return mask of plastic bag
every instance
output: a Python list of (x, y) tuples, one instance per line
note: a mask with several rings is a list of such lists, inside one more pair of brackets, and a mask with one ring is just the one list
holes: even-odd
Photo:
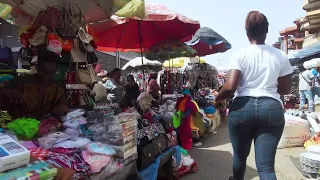
[(34, 46), (38, 46), (44, 44), (46, 44), (47, 40), (47, 33), (48, 31), (46, 27), (42, 26), (34, 33), (34, 34), (29, 40), (30, 44)]
[(105, 133), (106, 131), (106, 127), (102, 124), (93, 124), (95, 125), (91, 125), (88, 129), (94, 133), (95, 135), (99, 135)]
[(117, 172), (121, 171), (124, 168), (123, 165), (117, 162), (113, 159), (109, 162), (109, 163), (103, 170), (96, 174), (92, 174), (90, 177), (91, 180), (97, 180), (106, 179)]
[(75, 118), (81, 116), (82, 116), (87, 112), (83, 109), (77, 109), (73, 110), (66, 115), (66, 117), (70, 117)]
[(107, 155), (97, 154), (93, 154), (87, 151), (82, 151), (82, 156), (85, 161), (90, 165), (91, 172), (96, 173), (101, 171), (101, 169), (108, 165), (112, 159), (112, 157)]
[(57, 133), (53, 133), (49, 134), (46, 136), (39, 138), (38, 137), (38, 142), (40, 146), (41, 147), (46, 149), (50, 149), (51, 148), (56, 144), (69, 139), (71, 138), (70, 136), (62, 132), (55, 132)]
[(63, 123), (63, 127), (68, 128), (76, 129), (82, 124), (86, 124), (86, 118), (82, 116), (79, 116), (79, 117), (71, 119), (72, 120), (68, 120), (64, 122)]
[(87, 147), (87, 151), (91, 153), (94, 153), (107, 155), (112, 156), (116, 154), (116, 153), (115, 149), (111, 146), (104, 144), (103, 144), (99, 142), (94, 142), (89, 144), (85, 147)]
[(139, 113), (137, 112), (133, 112), (135, 113), (121, 113), (116, 116), (115, 120), (119, 123), (121, 123), (135, 120), (139, 119), (141, 117)]
[(64, 141), (54, 145), (53, 147), (56, 148), (68, 148), (66, 149), (73, 148), (81, 148), (87, 145), (91, 142), (91, 140), (87, 138), (77, 137), (79, 138), (73, 138), (69, 140)]
[(129, 128), (136, 127), (137, 127), (137, 121), (135, 120), (133, 121), (129, 121), (124, 123), (116, 124), (109, 124), (108, 127), (108, 132), (122, 131)]
[(7, 124), (8, 129), (15, 132), (15, 133), (19, 135), (28, 138), (26, 139), (30, 139), (34, 137), (38, 131), (39, 126), (40, 122), (35, 119), (27, 118), (20, 118), (22, 119), (18, 119), (12, 122)]

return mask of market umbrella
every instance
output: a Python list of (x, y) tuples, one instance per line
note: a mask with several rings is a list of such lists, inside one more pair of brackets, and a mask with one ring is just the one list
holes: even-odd
[[(181, 57), (183, 58), (179, 58), (171, 59), (169, 63), (169, 60), (165, 61), (162, 65), (164, 67), (169, 67), (170, 64), (170, 67), (177, 67), (175, 68), (183, 67), (187, 61), (188, 62), (189, 62), (189, 58)], [(206, 61), (202, 58), (200, 58), (200, 63), (205, 63)]]
[[(22, 0), (24, 1), (16, 0), (3, 0), (0, 4), (0, 17), (18, 26), (19, 28), (19, 33), (21, 33), (28, 29), (32, 24), (40, 12), (47, 9), (47, 7), (56, 7), (61, 10), (64, 6), (66, 8), (71, 7), (68, 12), (76, 13), (81, 16), (86, 24), (91, 23), (95, 23), (106, 20), (106, 19), (110, 19), (111, 15), (116, 14), (122, 17), (127, 17), (136, 16), (141, 18), (145, 17), (145, 5), (144, 0)], [(10, 16), (7, 15), (10, 10)]]
[(143, 63), (140, 56), (131, 60), (127, 63), (120, 69), (125, 70), (139, 70), (146, 69), (150, 70), (157, 71), (161, 70), (162, 65), (159, 61), (155, 61), (149, 60), (144, 57), (143, 58)]
[[(186, 44), (191, 46), (195, 49), (197, 50), (197, 55), (200, 56), (204, 56), (217, 53), (221, 53), (231, 49), (231, 44), (224, 38), (216, 32), (210, 28), (206, 27), (203, 27), (198, 30), (197, 31), (193, 37), (189, 37), (190, 41), (185, 42)], [(188, 40), (187, 38), (183, 40)]]
[(178, 13), (173, 12), (163, 5), (155, 4), (146, 4), (146, 11), (147, 17), (143, 19), (134, 17), (130, 18), (123, 18), (112, 15), (111, 19), (97, 24), (89, 24), (88, 27), (89, 32), (94, 38), (95, 42), (98, 47), (98, 50), (108, 52), (116, 52), (114, 51), (126, 52), (130, 51), (137, 52), (141, 52), (162, 41), (169, 40), (179, 40), (192, 35), (200, 28), (199, 22)]
[(168, 41), (163, 41), (156, 44), (151, 47), (146, 51), (145, 50), (145, 55), (148, 59), (165, 61), (166, 60), (173, 58), (184, 57), (191, 57), (195, 56), (197, 52), (194, 49), (187, 45), (178, 41), (166, 40)]
[(9, 5), (12, 7), (14, 12), (16, 8), (17, 9), (21, 10), (32, 17), (36, 17), (41, 10), (46, 10), (48, 6), (54, 6), (60, 8), (67, 6), (70, 4), (78, 6), (85, 19), (86, 23), (92, 23), (105, 20), (110, 18), (112, 14), (116, 14), (119, 16), (124, 15), (144, 17), (145, 15), (145, 5), (143, 0), (22, 0), (24, 1), (18, 0), (2, 0), (1, 3)]

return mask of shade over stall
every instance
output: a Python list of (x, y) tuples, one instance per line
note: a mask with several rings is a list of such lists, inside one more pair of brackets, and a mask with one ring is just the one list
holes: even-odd
[(320, 56), (320, 41), (317, 42), (300, 50), (295, 56), (296, 57), (290, 60), (291, 65), (295, 64), (299, 64), (304, 63), (304, 62), (315, 58), (319, 58)]
[[(14, 11), (18, 9), (35, 18), (41, 10), (47, 9), (47, 6), (55, 6), (61, 8), (69, 5), (70, 4), (76, 5), (81, 11), (85, 19), (86, 23), (91, 23), (105, 20), (110, 18), (112, 14), (117, 14), (123, 8), (128, 8), (127, 6), (136, 4), (140, 6), (145, 6), (142, 4), (138, 1), (144, 2), (141, 0), (137, 1), (127, 0), (2, 0), (1, 3), (10, 5)], [(138, 11), (143, 11), (143, 7), (137, 7)]]
[(139, 70), (146, 69), (153, 70), (158, 71), (156, 70), (161, 70), (161, 68), (162, 64), (158, 61), (153, 61), (148, 59), (144, 57), (143, 56), (143, 61), (142, 63), (141, 57), (137, 57), (131, 60), (127, 63), (120, 69), (125, 70)]
[(195, 34), (192, 38), (191, 40), (191, 37), (184, 39), (183, 40), (183, 41), (187, 41), (186, 44), (192, 46), (196, 51), (197, 49), (197, 55), (200, 56), (204, 56), (217, 53), (221, 53), (231, 49), (231, 44), (224, 38), (216, 32), (210, 28), (206, 27), (201, 27)]
[(187, 45), (181, 42), (177, 41), (164, 41), (154, 45), (147, 50), (145, 51), (145, 55), (148, 59), (164, 61), (169, 59), (181, 57), (193, 57), (196, 55), (196, 51), (194, 49)]
[(109, 52), (113, 52), (117, 50), (121, 52), (129, 52), (127, 51), (139, 52), (148, 48), (159, 42), (167, 40), (179, 40), (192, 35), (201, 27), (198, 21), (191, 19), (183, 15), (170, 11), (166, 6), (155, 4), (147, 4), (146, 9), (147, 17), (143, 19), (135, 18), (137, 17), (129, 18), (123, 18), (112, 15), (111, 19), (97, 24), (89, 24), (88, 28), (90, 33), (94, 38), (99, 50)]

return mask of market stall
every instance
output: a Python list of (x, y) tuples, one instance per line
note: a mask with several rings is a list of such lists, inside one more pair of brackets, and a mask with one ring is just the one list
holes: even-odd
[[(64, 83), (65, 87), (63, 88), (54, 83), (54, 88), (42, 90), (42, 84), (48, 84), (44, 81), (38, 82), (34, 81), (26, 86), (32, 87), (30, 93), (39, 86), (39, 91), (35, 90), (38, 101), (29, 102), (36, 110), (37, 117), (28, 114), (17, 117), (11, 115), (11, 111), (2, 108), (4, 103), (0, 102), (1, 138), (5, 143), (14, 144), (17, 151), (13, 152), (6, 146), (0, 147), (8, 150), (7, 159), (10, 166), (0, 170), (0, 177), (21, 178), (32, 177), (38, 179), (47, 179), (63, 177), (69, 177), (69, 179), (81, 179), (85, 178), (94, 179), (139, 179), (138, 174), (145, 179), (152, 180), (164, 176), (168, 179), (173, 179), (174, 171), (178, 171), (176, 177), (190, 170), (194, 172), (197, 170), (195, 163), (186, 150), (178, 145), (177, 135), (169, 122), (165, 122), (159, 111), (150, 111), (152, 107), (146, 107), (150, 102), (149, 93), (144, 93), (138, 98), (139, 106), (137, 110), (129, 108), (120, 108), (122, 101), (115, 103), (96, 103), (92, 93), (93, 85), (97, 86), (97, 75), (103, 73), (94, 52), (95, 48), (111, 48), (106, 44), (102, 43), (114, 42), (110, 36), (105, 40), (99, 42), (101, 29), (108, 29), (103, 22), (98, 25), (89, 18), (92, 14), (84, 10), (84, 5), (90, 5), (91, 1), (83, 4), (70, 3), (51, 6), (37, 13), (31, 10), (23, 13), (36, 17), (34, 23), (26, 23), (20, 37), (23, 48), (19, 57), (29, 62), (33, 66), (37, 68), (32, 72), (36, 78), (41, 72), (46, 78), (44, 71), (39, 69), (45, 58), (57, 60), (51, 64), (58, 64), (58, 73), (54, 72), (56, 80)], [(199, 23), (179, 14), (175, 15), (173, 19), (176, 24), (172, 24), (172, 15), (170, 11), (169, 18), (161, 20), (169, 25), (189, 30), (176, 37), (171, 36), (167, 39), (180, 39), (193, 33), (199, 27)], [(9, 56), (1, 59), (1, 62), (6, 62), (5, 67), (0, 67), (8, 72), (13, 73), (13, 77), (21, 82), (20, 77), (16, 77), (16, 70), (12, 65)], [(156, 14), (158, 9), (147, 9), (149, 14), (146, 24), (152, 21), (152, 12)], [(161, 36), (153, 36), (159, 38), (151, 40), (152, 44), (159, 40), (166, 40), (166, 33)], [(135, 34), (140, 37), (144, 27), (144, 22), (140, 19), (139, 33)], [(19, 11), (27, 9), (31, 2), (19, 5)], [(52, 101), (45, 96), (56, 91), (60, 92), (55, 94)], [(8, 82), (12, 79), (5, 79), (2, 84), (6, 89)], [(139, 38), (139, 50), (145, 50), (141, 43), (141, 38)], [(45, 104), (51, 101), (53, 109)], [(132, 17), (139, 16), (135, 12), (131, 12)], [(85, 27), (89, 24), (90, 34)], [(130, 18), (118, 25), (124, 25)], [(166, 9), (160, 8), (161, 12), (167, 12)], [(133, 48), (125, 47), (119, 47), (127, 50)], [(43, 108), (47, 114), (42, 114)], [(19, 156), (13, 155), (19, 151)], [(117, 16), (116, 19), (125, 19)], [(143, 58), (140, 64), (144, 65)], [(133, 17), (131, 21), (137, 22)], [(121, 9), (115, 12), (120, 13)], [(57, 112), (61, 112), (58, 117)]]

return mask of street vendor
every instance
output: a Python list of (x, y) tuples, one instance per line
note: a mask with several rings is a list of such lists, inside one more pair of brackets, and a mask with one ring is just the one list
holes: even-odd
[(7, 86), (0, 90), (0, 110), (6, 110), (11, 115), (15, 118), (22, 117), (30, 117), (34, 118), (39, 119), (44, 116), (51, 113), (59, 117), (65, 115), (69, 110), (69, 108), (65, 93), (65, 89), (58, 82), (54, 80), (54, 76), (56, 72), (57, 68), (57, 62), (59, 62), (60, 58), (56, 53), (46, 50), (41, 50), (38, 54), (38, 58), (37, 73), (35, 74), (18, 77), (10, 82)]
[(127, 83), (125, 87), (125, 94), (128, 98), (130, 108), (131, 107), (133, 107), (136, 103), (137, 99), (140, 94), (140, 92), (138, 84), (135, 82), (134, 77), (134, 76), (130, 74), (130, 75), (127, 76)]
[(104, 85), (108, 92), (108, 93), (114, 95), (112, 96), (113, 97), (109, 96), (112, 103), (120, 103), (120, 102), (124, 95), (124, 87), (122, 83), (120, 77), (121, 79), (121, 71), (119, 68), (114, 68), (110, 74), (111, 77), (108, 79)]
[(151, 94), (152, 95), (154, 99), (159, 100), (159, 95), (160, 87), (157, 81), (158, 75), (155, 73), (151, 74), (150, 75), (150, 76), (148, 80), (147, 92)]

